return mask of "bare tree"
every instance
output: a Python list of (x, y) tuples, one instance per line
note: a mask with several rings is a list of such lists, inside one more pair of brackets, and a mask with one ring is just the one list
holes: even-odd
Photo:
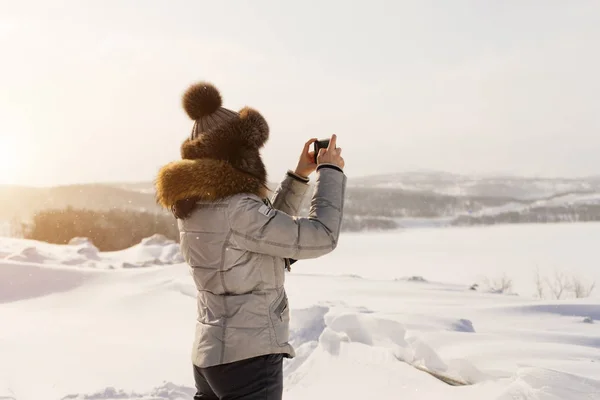
[(553, 297), (558, 300), (563, 298), (564, 295), (569, 291), (570, 287), (570, 283), (568, 277), (562, 272), (555, 270), (554, 277), (553, 281), (550, 281), (547, 277), (545, 280), (548, 287)]
[(590, 296), (593, 291), (595, 287), (595, 281), (588, 286), (585, 285), (580, 279), (576, 277), (571, 277), (570, 288), (576, 298), (586, 298)]
[(536, 294), (539, 299), (545, 299), (548, 292), (550, 297), (558, 300), (569, 297), (570, 293), (574, 298), (585, 298), (589, 297), (595, 288), (595, 281), (592, 282), (586, 285), (581, 279), (575, 276), (570, 277), (564, 272), (555, 270), (553, 280), (547, 277), (543, 278), (540, 273), (539, 267), (536, 267), (534, 277), (534, 281), (536, 289)]
[(534, 279), (536, 287), (536, 292), (537, 296), (540, 300), (545, 298), (544, 283), (540, 274), (539, 267), (536, 267)]
[(501, 277), (491, 280), (488, 278), (484, 278), (483, 283), (488, 287), (489, 291), (496, 293), (509, 293), (512, 291), (513, 283), (512, 279), (505, 274), (504, 273)]

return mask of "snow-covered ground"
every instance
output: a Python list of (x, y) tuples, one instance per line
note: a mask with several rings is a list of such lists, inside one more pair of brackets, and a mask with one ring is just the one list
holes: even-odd
[[(344, 234), (336, 252), (323, 258), (295, 263), (286, 283), (292, 310), (292, 337), (298, 357), (285, 363), (285, 399), (360, 399), (567, 400), (600, 399), (600, 292), (587, 299), (541, 300), (534, 298), (533, 270), (537, 265), (544, 274), (557, 270), (580, 277), (585, 283), (600, 279), (596, 253), (600, 223), (466, 228), (416, 229), (378, 234)], [(190, 355), (195, 319), (195, 292), (187, 266), (180, 264), (149, 265), (148, 259), (168, 259), (174, 245), (154, 238), (124, 252), (95, 253), (91, 244), (80, 240), (67, 247), (3, 238), (0, 242), (0, 399), (141, 400), (191, 400), (194, 391)], [(486, 293), (483, 284), (478, 291), (469, 290), (471, 284), (504, 275), (513, 279), (515, 295)], [(453, 387), (414, 367), (424, 366), (472, 385)], [(132, 264), (146, 268), (101, 268)], [(87, 256), (96, 263), (73, 262)]]
[(60, 246), (28, 240), (4, 238), (0, 238), (0, 259), (19, 261), (49, 265), (69, 265), (89, 268), (110, 269), (143, 267), (157, 265), (168, 265), (184, 262), (179, 250), (179, 244), (159, 234), (143, 240), (137, 245), (123, 251), (107, 252), (101, 253), (87, 238), (73, 238), (67, 246)]

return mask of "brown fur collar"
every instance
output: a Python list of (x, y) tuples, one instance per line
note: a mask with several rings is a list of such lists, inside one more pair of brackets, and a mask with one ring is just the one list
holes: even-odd
[(193, 160), (183, 160), (172, 162), (161, 168), (155, 181), (157, 202), (162, 206), (170, 210), (180, 201), (189, 199), (209, 201), (217, 201), (230, 196), (241, 193), (254, 194), (262, 198), (267, 197), (268, 190), (261, 180), (235, 168), (227, 161), (205, 158)]

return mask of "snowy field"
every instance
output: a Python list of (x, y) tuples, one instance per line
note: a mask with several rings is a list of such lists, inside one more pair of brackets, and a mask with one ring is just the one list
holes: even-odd
[[(535, 299), (534, 270), (537, 266), (545, 277), (558, 271), (587, 283), (600, 279), (597, 250), (600, 224), (568, 224), (463, 228), (415, 229), (383, 233), (342, 235), (340, 247), (328, 257), (295, 263), (286, 283), (292, 310), (292, 337), (298, 357), (285, 363), (285, 399), (342, 399), (579, 400), (600, 399), (600, 287), (587, 299)], [(78, 239), (66, 247), (0, 237), (0, 400), (118, 400), (191, 400), (194, 391), (190, 355), (195, 319), (195, 292), (187, 266), (180, 264), (175, 245), (155, 237), (123, 252), (100, 253), (90, 243)], [(513, 281), (513, 294), (488, 293), (484, 282), (505, 275)], [(415, 367), (426, 367), (469, 385), (452, 387)], [(481, 284), (476, 292), (468, 289), (473, 283)]]

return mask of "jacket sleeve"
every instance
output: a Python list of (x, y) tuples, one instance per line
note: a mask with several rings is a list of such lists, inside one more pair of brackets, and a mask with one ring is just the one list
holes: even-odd
[(292, 216), (298, 215), (309, 186), (308, 183), (308, 179), (303, 179), (290, 171), (288, 171), (284, 179), (276, 190), (271, 200), (274, 208)]
[(309, 216), (305, 218), (290, 215), (282, 211), (267, 206), (256, 196), (242, 196), (236, 201), (231, 203), (230, 213), (231, 239), (239, 248), (258, 253), (284, 258), (290, 258), (298, 260), (314, 258), (327, 254), (337, 247), (343, 214), (344, 198), (347, 177), (339, 170), (331, 168), (321, 168), (317, 173), (316, 188), (311, 201)]

